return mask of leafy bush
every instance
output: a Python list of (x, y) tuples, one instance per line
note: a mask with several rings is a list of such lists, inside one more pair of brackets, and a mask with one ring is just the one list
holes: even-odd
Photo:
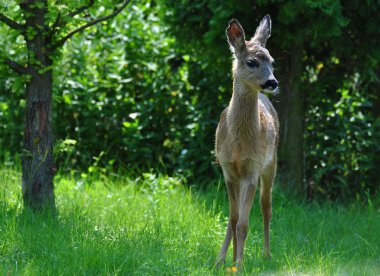
[[(213, 136), (216, 116), (210, 121), (208, 114), (214, 106), (210, 103), (218, 94), (214, 91), (202, 91), (204, 84), (209, 81), (206, 77), (199, 78), (204, 72), (200, 69), (202, 62), (176, 49), (173, 38), (166, 35), (167, 29), (161, 22), (152, 8), (152, 2), (148, 1), (144, 4), (138, 4), (118, 18), (110, 26), (102, 25), (88, 32), (85, 37), (74, 38), (63, 53), (63, 59), (55, 74), (57, 79), (56, 86), (55, 120), (57, 137), (77, 140), (76, 150), (71, 161), (74, 165), (88, 166), (94, 157), (102, 152), (102, 160), (99, 165), (126, 166), (130, 168), (148, 168), (152, 166), (170, 171), (180, 171), (198, 166), (198, 171), (209, 169), (212, 160)], [(191, 83), (196, 76), (196, 87)]]
[[(378, 191), (379, 183), (375, 174), (376, 166), (375, 161), (380, 152), (379, 138), (380, 128), (380, 120), (372, 115), (372, 105), (370, 97), (366, 92), (366, 87), (362, 82), (358, 73), (351, 78), (344, 81), (342, 85), (331, 98), (323, 97), (314, 97), (313, 107), (307, 111), (307, 128), (305, 133), (306, 149), (305, 153), (307, 166), (309, 196), (313, 196), (326, 197), (331, 199), (340, 198), (346, 199), (358, 195), (364, 195), (366, 191), (373, 193)], [(315, 98), (320, 99), (318, 103)]]

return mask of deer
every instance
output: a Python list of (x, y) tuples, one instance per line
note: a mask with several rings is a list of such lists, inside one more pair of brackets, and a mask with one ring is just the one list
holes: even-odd
[(270, 222), (272, 214), (272, 188), (276, 173), (277, 161), (277, 148), (279, 136), (279, 123), (277, 114), (269, 98), (260, 92), (278, 94), (278, 82), (273, 73), (273, 58), (265, 47), (267, 40), (271, 34), (271, 19), (269, 15), (265, 15), (258, 26), (254, 35), (249, 41), (245, 41), (245, 33), (239, 22), (235, 19), (230, 20), (226, 31), (227, 39), (233, 55), (233, 64), (232, 68), (233, 80), (233, 90), (231, 99), (228, 106), (222, 113), (216, 130), (215, 153), (217, 163), (221, 166), (227, 190), (229, 203), (229, 216), (225, 238), (216, 262), (217, 267), (226, 262), (226, 254), (232, 238), (233, 242), (233, 260), (237, 267), (241, 267), (245, 243), (249, 227), (249, 217), (257, 187), (260, 182), (260, 199), (264, 230), (264, 256), (270, 259)]

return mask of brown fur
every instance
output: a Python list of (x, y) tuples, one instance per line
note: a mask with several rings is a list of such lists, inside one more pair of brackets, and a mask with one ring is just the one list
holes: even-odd
[[(260, 93), (264, 83), (270, 80), (274, 80), (272, 63), (273, 59), (265, 48), (266, 41), (270, 34), (271, 20), (267, 15), (261, 22), (254, 37), (248, 43), (244, 37), (244, 31), (236, 20), (231, 21), (226, 31), (228, 40), (233, 51), (235, 59), (233, 63), (233, 94), (228, 107), (222, 112), (216, 132), (215, 152), (217, 160), (222, 167), (228, 193), (230, 206), (230, 215), (225, 239), (218, 258), (218, 263), (224, 262), (231, 239), (233, 240), (234, 253), (233, 258), (238, 265), (242, 262), (245, 240), (247, 235), (249, 223), (249, 215), (260, 177), (261, 180), (261, 204), (264, 226), (264, 254), (270, 258), (269, 233), (269, 224), (271, 217), (271, 191), (276, 172), (276, 159), (279, 125), (276, 112), (268, 98)], [(247, 67), (247, 60), (254, 59), (260, 65), (256, 68)], [(276, 88), (270, 91), (275, 92)]]

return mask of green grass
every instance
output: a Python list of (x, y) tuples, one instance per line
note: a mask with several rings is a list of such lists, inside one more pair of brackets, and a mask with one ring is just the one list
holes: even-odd
[[(73, 178), (60, 176), (56, 177), (56, 202), (58, 213), (54, 216), (47, 213), (37, 214), (23, 210), (19, 184), (20, 174), (12, 170), (1, 169), (0, 174), (0, 274), (53, 275), (67, 275), (130, 274), (151, 275), (174, 274), (184, 275), (195, 274), (225, 274), (226, 268), (215, 270), (213, 264), (223, 240), (228, 210), (224, 185), (215, 185), (204, 191), (195, 191), (182, 184), (180, 179), (146, 174), (140, 179), (133, 180), (116, 176), (108, 178), (99, 176), (97, 180), (77, 180)], [(247, 274), (280, 275), (298, 274), (323, 275), (380, 275), (380, 217), (379, 206), (335, 206), (331, 203), (323, 205), (300, 203), (275, 189), (273, 202), (274, 212), (272, 223), (272, 260), (268, 261), (261, 257), (263, 240), (261, 217), (257, 196), (251, 218), (250, 231), (246, 245), (244, 270)], [(226, 265), (232, 266), (231, 248)]]

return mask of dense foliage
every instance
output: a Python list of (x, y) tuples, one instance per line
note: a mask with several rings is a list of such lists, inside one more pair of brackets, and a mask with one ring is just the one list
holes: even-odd
[[(217, 1), (181, 1), (159, 0), (132, 4), (120, 17), (87, 30), (83, 36), (72, 38), (58, 57), (54, 72), (55, 84), (54, 121), (57, 161), (61, 170), (93, 171), (95, 167), (166, 170), (208, 179), (215, 176), (213, 149), (214, 132), (221, 112), (228, 103), (231, 92), (230, 55), (224, 32), (228, 20), (233, 17), (238, 18), (247, 29), (247, 35), (253, 35), (257, 22), (266, 13), (272, 14), (273, 32), (267, 46), (276, 60), (276, 74), (287, 88), (287, 77), (291, 77), (290, 62), (291, 53), (295, 48), (300, 54), (300, 73), (296, 76), (302, 91), (302, 106), (293, 112), (287, 101), (287, 91), (274, 100), (282, 118), (290, 118), (289, 114), (299, 116), (303, 124), (303, 153), (304, 187), (310, 197), (337, 198), (350, 198), (378, 191), (380, 182), (376, 176), (376, 167), (380, 164), (379, 81), (380, 40), (378, 11), (380, 5), (374, 1), (361, 2), (353, 0), (342, 3), (336, 0), (314, 1), (259, 1), (252, 7), (251, 1), (227, 1), (222, 5)], [(1, 64), (0, 85), (0, 142), (2, 159), (7, 162), (14, 160), (14, 154), (22, 153), (23, 110), (25, 106), (23, 95), (23, 80)], [(10, 34), (6, 27), (0, 24), (0, 50), (22, 60), (22, 51), (15, 42), (21, 38)], [(110, 7), (106, 3), (97, 5), (91, 12), (96, 13)], [(288, 156), (280, 149), (280, 166)]]
[[(56, 124), (59, 137), (74, 139), (77, 143), (74, 157), (81, 164), (90, 164), (93, 156), (102, 155), (103, 161), (141, 168), (151, 167), (179, 171), (199, 166), (208, 169), (212, 159), (210, 149), (213, 140), (206, 142), (204, 129), (210, 130), (214, 127), (217, 119), (203, 114), (213, 107), (202, 100), (211, 98), (212, 93), (217, 96), (216, 92), (201, 91), (200, 87), (195, 87), (191, 79), (195, 74), (199, 83), (200, 68), (194, 68), (194, 58), (177, 50), (174, 44), (175, 40), (166, 34), (166, 27), (162, 26), (156, 14), (152, 13), (151, 2), (142, 6), (136, 7), (113, 22), (112, 26), (101, 26), (88, 33), (85, 38), (77, 38), (65, 49), (63, 62), (59, 70), (57, 91), (60, 99), (57, 103), (57, 113)], [(203, 170), (198, 167), (198, 172)]]

